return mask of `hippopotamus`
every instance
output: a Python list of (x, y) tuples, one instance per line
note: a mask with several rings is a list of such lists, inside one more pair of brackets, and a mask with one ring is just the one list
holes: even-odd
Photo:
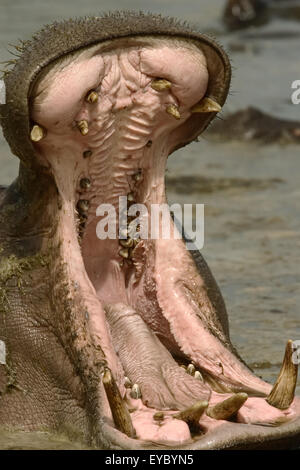
[(209, 130), (209, 134), (220, 141), (237, 140), (248, 142), (259, 142), (265, 144), (271, 144), (275, 143), (284, 144), (295, 144), (300, 142), (300, 121), (289, 120), (278, 118), (266, 113), (255, 107), (250, 106), (246, 108), (235, 112), (226, 116), (223, 120), (215, 121)]
[[(227, 28), (231, 31), (248, 28), (254, 26), (262, 26), (268, 23), (271, 19), (276, 18), (297, 21), (300, 17), (300, 9), (298, 0), (227, 0), (223, 13), (222, 18)], [(282, 32), (278, 34), (282, 36)]]
[(151, 14), (120, 12), (97, 17), (85, 17), (51, 24), (17, 47), (20, 56), (5, 73), (6, 102), (1, 105), (1, 125), (12, 152), (20, 161), (18, 177), (10, 186), (1, 190), (0, 203), (0, 428), (29, 431), (50, 430), (74, 436), (99, 449), (242, 449), (296, 447), (300, 441), (300, 399), (294, 396), (297, 377), (295, 342), (288, 340), (281, 370), (274, 385), (267, 383), (253, 373), (231, 344), (225, 304), (213, 276), (199, 251), (186, 249), (184, 238), (131, 238), (129, 231), (125, 235), (100, 239), (97, 234), (100, 204), (110, 205), (118, 211), (119, 197), (148, 207), (166, 202), (164, 176), (167, 157), (175, 150), (195, 140), (223, 107), (229, 90), (231, 72), (229, 58), (217, 43), (180, 21)]
[(223, 15), (223, 20), (225, 24), (229, 30), (236, 30), (240, 29), (247, 28), (254, 25), (256, 26), (265, 24), (269, 19), (267, 7), (267, 0), (227, 0), (224, 10)]

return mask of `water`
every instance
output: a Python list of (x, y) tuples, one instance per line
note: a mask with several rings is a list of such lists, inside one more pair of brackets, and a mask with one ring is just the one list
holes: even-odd
[[(220, 286), (226, 301), (230, 322), (232, 340), (244, 359), (266, 380), (274, 381), (278, 373), (287, 338), (300, 339), (299, 307), (300, 303), (300, 270), (299, 266), (300, 240), (299, 200), (300, 196), (300, 147), (291, 145), (284, 147), (278, 145), (260, 146), (235, 142), (219, 143), (210, 142), (205, 135), (198, 144), (193, 144), (170, 157), (168, 171), (171, 176), (188, 175), (210, 177), (214, 191), (189, 194), (178, 193), (174, 187), (168, 187), (169, 202), (205, 203), (205, 243), (203, 252)], [(7, 44), (15, 42), (19, 38), (27, 38), (44, 24), (58, 19), (89, 14), (99, 14), (99, 10), (129, 9), (151, 11), (174, 16), (197, 23), (202, 31), (215, 33), (228, 50), (245, 50), (231, 53), (234, 73), (230, 96), (224, 110), (224, 114), (240, 109), (250, 104), (281, 117), (300, 120), (300, 107), (291, 103), (291, 83), (300, 77), (299, 46), (300, 25), (295, 21), (276, 20), (263, 28), (228, 34), (224, 32), (220, 20), (223, 2), (219, 0), (190, 0), (186, 2), (175, 0), (130, 1), (102, 0), (100, 9), (98, 0), (81, 1), (73, 0), (71, 9), (69, 2), (57, 0), (51, 2), (32, 0), (1, 0), (0, 13), (0, 61), (8, 59)], [(4, 140), (0, 135), (0, 184), (9, 184), (17, 174), (17, 160), (11, 156)], [(230, 188), (217, 190), (221, 178), (231, 178), (233, 184)], [(242, 185), (239, 179), (262, 180), (266, 185)], [(28, 445), (15, 436), (6, 446)], [(47, 436), (35, 437), (40, 447), (47, 446)], [(60, 448), (61, 440), (53, 440), (49, 446)], [(283, 181), (268, 184), (273, 177)], [(297, 389), (300, 395), (300, 384)]]

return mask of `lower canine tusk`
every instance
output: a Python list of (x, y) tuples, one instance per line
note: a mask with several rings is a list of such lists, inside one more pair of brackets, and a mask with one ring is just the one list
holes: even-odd
[(210, 417), (217, 420), (227, 420), (231, 418), (244, 404), (248, 397), (247, 393), (237, 393), (222, 402), (216, 404), (216, 405), (212, 406), (207, 409), (206, 414)]
[(298, 365), (293, 362), (293, 341), (289, 340), (286, 347), (285, 354), (280, 372), (278, 377), (274, 385), (272, 390), (266, 400), (269, 404), (279, 409), (283, 410), (289, 408), (289, 407), (293, 401), (294, 397), (297, 380), (298, 370)]
[(111, 410), (114, 422), (117, 429), (125, 434), (130, 437), (135, 437), (136, 435), (135, 430), (134, 430), (129, 412), (121, 396), (120, 392), (116, 383), (113, 378), (110, 370), (106, 369), (103, 375), (102, 379), (108, 400)]
[(191, 112), (194, 113), (203, 113), (216, 112), (220, 112), (222, 108), (216, 101), (211, 98), (207, 97), (204, 97), (200, 102), (191, 108)]
[(204, 412), (207, 408), (209, 403), (205, 400), (201, 401), (199, 401), (190, 407), (178, 413), (173, 415), (173, 418), (178, 419), (184, 421), (190, 426), (194, 428), (198, 426), (199, 425), (199, 421)]

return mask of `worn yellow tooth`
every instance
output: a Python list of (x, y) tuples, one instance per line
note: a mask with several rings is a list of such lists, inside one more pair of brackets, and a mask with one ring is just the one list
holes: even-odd
[(166, 112), (172, 116), (176, 119), (179, 120), (181, 117), (179, 110), (177, 106), (173, 104), (167, 105)]
[(88, 126), (88, 122), (86, 120), (82, 120), (77, 123), (77, 126), (83, 136), (87, 135), (89, 131)]
[(102, 377), (102, 380), (108, 400), (111, 410), (114, 422), (117, 429), (125, 434), (130, 437), (135, 437), (136, 435), (135, 430), (134, 430), (129, 412), (121, 396), (120, 392), (116, 383), (109, 369), (106, 369)]
[(203, 113), (216, 112), (220, 112), (222, 108), (216, 101), (211, 98), (207, 97), (204, 97), (199, 103), (192, 107), (191, 112), (194, 113)]
[(130, 239), (125, 240), (121, 239), (119, 241), (120, 245), (125, 248), (129, 248), (133, 247), (134, 243), (134, 241), (133, 240), (129, 238)]
[(164, 413), (162, 412), (157, 412), (153, 415), (153, 419), (156, 421), (163, 421), (164, 419)]
[(172, 85), (171, 82), (165, 79), (156, 79), (151, 82), (151, 86), (154, 90), (159, 92), (164, 91), (170, 89)]
[(94, 91), (91, 91), (87, 96), (87, 98), (86, 98), (89, 103), (93, 104), (97, 102), (98, 100), (98, 93)]
[(201, 401), (199, 401), (190, 407), (173, 415), (173, 418), (178, 419), (184, 421), (193, 429), (197, 428), (199, 424), (199, 421), (202, 415), (207, 408), (209, 403), (205, 400)]
[(142, 396), (140, 388), (138, 384), (134, 384), (132, 387), (130, 394), (130, 396), (134, 399), (140, 399)]
[(141, 173), (138, 173), (134, 175), (134, 178), (136, 182), (140, 181), (142, 177)]
[(134, 194), (133, 193), (129, 193), (127, 196), (127, 200), (130, 202), (134, 202)]
[(194, 378), (203, 382), (203, 378), (201, 373), (199, 372), (201, 371), (195, 371)]
[(248, 397), (246, 393), (241, 392), (233, 395), (227, 399), (222, 402), (216, 404), (216, 405), (212, 406), (207, 409), (206, 414), (210, 417), (217, 420), (227, 420), (231, 418), (244, 404)]
[(188, 374), (193, 376), (195, 372), (195, 367), (192, 363), (190, 364), (189, 364), (187, 368), (187, 372)]
[(39, 125), (34, 125), (31, 130), (30, 135), (30, 137), (31, 141), (36, 142), (38, 142), (44, 138), (46, 134), (46, 131)]
[(298, 369), (298, 365), (293, 362), (293, 341), (289, 340), (286, 347), (285, 354), (280, 372), (278, 377), (274, 385), (272, 390), (266, 400), (269, 404), (279, 409), (283, 410), (289, 408), (294, 399), (295, 390), (297, 381)]
[(126, 259), (130, 258), (129, 257), (129, 252), (127, 248), (123, 248), (119, 250), (119, 252), (120, 256)]
[(127, 377), (126, 378), (125, 376), (124, 381), (125, 388), (132, 388), (132, 384), (131, 380)]

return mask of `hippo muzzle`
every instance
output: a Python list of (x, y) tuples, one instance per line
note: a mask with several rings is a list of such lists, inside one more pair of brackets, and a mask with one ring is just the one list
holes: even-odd
[[(39, 429), (62, 430), (71, 436), (75, 435), (99, 448), (122, 449), (176, 448), (181, 449), (204, 449), (283, 448), (295, 446), (300, 443), (300, 400), (294, 396), (297, 377), (293, 341), (288, 341), (281, 371), (274, 387), (254, 375), (238, 355), (230, 341), (226, 308), (215, 281), (199, 252), (187, 250), (183, 239), (148, 238), (131, 234), (131, 223), (138, 219), (130, 211), (133, 205), (147, 207), (166, 203), (164, 176), (167, 158), (172, 152), (197, 138), (221, 109), (226, 99), (230, 82), (230, 63), (222, 48), (211, 39), (172, 19), (127, 12), (55, 23), (46, 27), (29, 41), (17, 46), (20, 57), (5, 74), (6, 103), (1, 106), (1, 126), (12, 151), (21, 161), (18, 179), (0, 194), (0, 339), (5, 348), (5, 358), (0, 365), (0, 427), (29, 431)], [(127, 224), (110, 239), (98, 234), (109, 220), (103, 208), (110, 208), (120, 221), (119, 198), (126, 201)]]

